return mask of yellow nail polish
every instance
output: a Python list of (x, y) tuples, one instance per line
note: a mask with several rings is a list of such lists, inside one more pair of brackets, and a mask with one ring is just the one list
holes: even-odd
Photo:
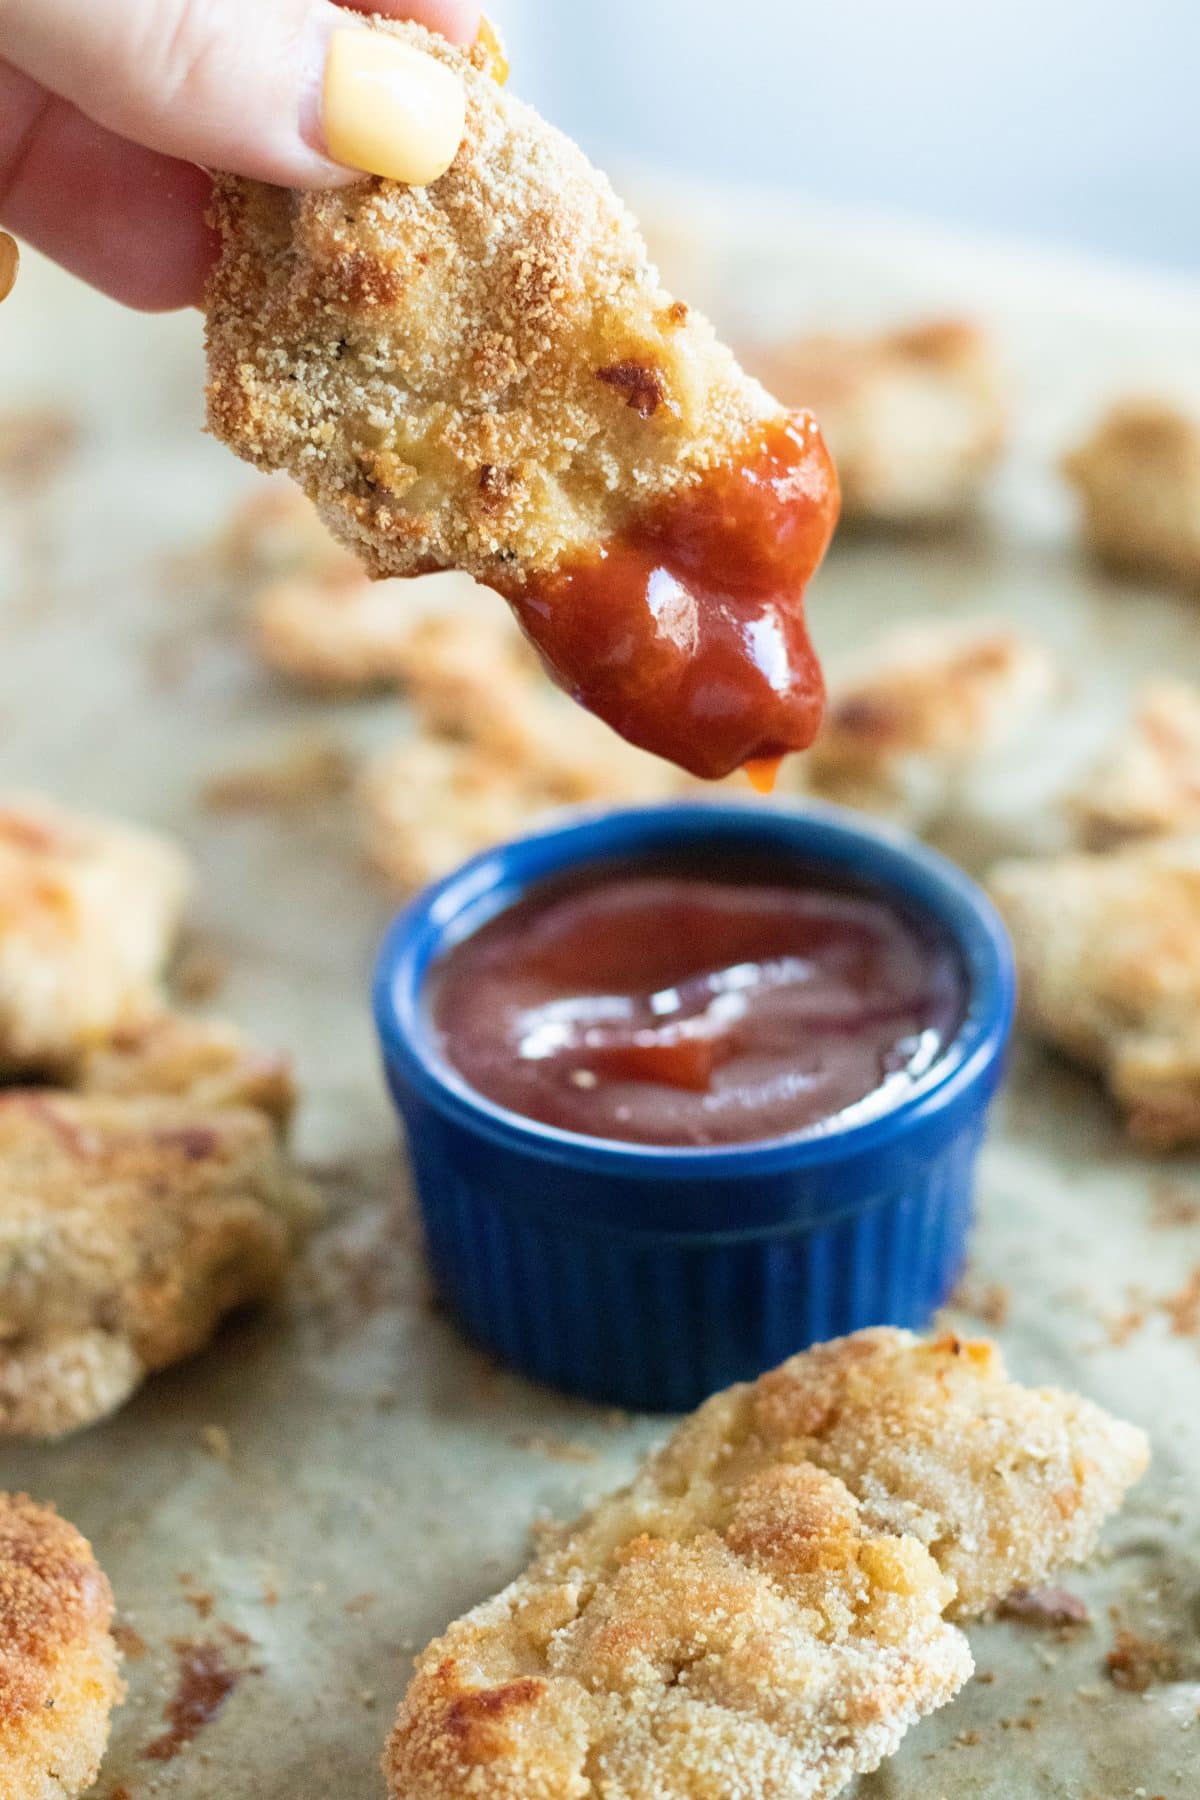
[(510, 72), (510, 65), (503, 42), (498, 32), (486, 15), (482, 15), (475, 45), (483, 54), (484, 71), (501, 86), (506, 85)]
[(323, 127), (329, 154), (342, 165), (415, 186), (425, 186), (445, 173), (456, 156), (465, 130), (466, 100), (462, 79), (444, 63), (383, 32), (368, 29), (342, 28), (332, 35), (326, 65), (323, 96)]
[(0, 302), (6, 299), (14, 287), (18, 274), (20, 258), (18, 246), (13, 238), (6, 233), (0, 231)]

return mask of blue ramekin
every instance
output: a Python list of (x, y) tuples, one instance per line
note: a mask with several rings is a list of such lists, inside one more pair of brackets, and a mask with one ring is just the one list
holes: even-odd
[[(1003, 1071), (1015, 995), (1011, 951), (1004, 927), (983, 893), (948, 861), (912, 838), (840, 809), (817, 805), (678, 803), (645, 809), (583, 812), (479, 856), (421, 895), (394, 921), (380, 953), (373, 999), (388, 1081), (404, 1121), (434, 1276), (445, 1300), (473, 1339), (530, 1377), (590, 1398), (635, 1409), (682, 1410), (734, 1380), (752, 1377), (809, 1343), (879, 1322), (920, 1328), (946, 1299), (962, 1270), (972, 1213), (974, 1169), (990, 1103)], [(956, 1039), (901, 1103), (868, 1121), (730, 1147), (679, 1149), (621, 1143), (571, 1133), (508, 1112), (471, 1089), (440, 1053), (422, 1000), (426, 974), (437, 957), (546, 878), (616, 858), (738, 846), (782, 855), (885, 890), (941, 922), (959, 948), (968, 974), (968, 1012)]]

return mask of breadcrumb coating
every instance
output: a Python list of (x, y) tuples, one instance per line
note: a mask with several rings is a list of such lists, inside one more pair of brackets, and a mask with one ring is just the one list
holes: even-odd
[(1130, 1134), (1147, 1148), (1163, 1150), (1200, 1142), (1200, 837), (1154, 840), (1110, 853), (1010, 861), (995, 868), (988, 885), (1012, 932), (1021, 976), (1022, 1011), (1029, 1027), (1053, 1045), (1101, 1073), (1124, 1114)]
[(393, 663), (416, 710), (416, 734), (369, 762), (359, 785), (359, 800), (369, 858), (390, 883), (402, 891), (418, 888), (477, 852), (527, 829), (564, 807), (593, 803), (630, 804), (713, 790), (664, 761), (626, 743), (555, 689), (507, 613), (482, 611), (469, 604), (413, 617), (393, 641)]
[(1132, 719), (1068, 803), (1088, 848), (1100, 850), (1138, 838), (1168, 835), (1185, 835), (1200, 830), (1200, 688), (1178, 680), (1160, 679), (1147, 683), (1139, 693)]
[(534, 693), (525, 711), (520, 731), (503, 748), (499, 734), (483, 731), (464, 737), (435, 732), (419, 734), (373, 760), (364, 772), (358, 790), (367, 852), (374, 867), (400, 892), (418, 888), (480, 851), (533, 827), (563, 808), (601, 802), (614, 805), (651, 802), (688, 792), (688, 779), (667, 764), (628, 745), (551, 689)]
[(159, 836), (119, 822), (66, 811), (43, 797), (0, 796), (0, 1076), (62, 1070), (88, 1047), (155, 1007), (158, 981), (176, 932), (188, 884), (187, 863), (174, 845)]
[(288, 1166), (273, 1119), (256, 1108), (163, 1097), (130, 1099), (13, 1088), (0, 1094), (0, 1432), (55, 1436), (92, 1422), (122, 1403), (147, 1374), (192, 1354), (206, 1343), (226, 1313), (275, 1289), (313, 1215), (313, 1196)]
[(111, 1709), (123, 1698), (116, 1646), (110, 1632), (113, 1609), (112, 1590), (87, 1541), (51, 1507), (37, 1505), (24, 1494), (0, 1494), (0, 1791), (6, 1800), (73, 1800), (87, 1791), (97, 1777), (108, 1738)]
[(505, 1591), (459, 1621), (422, 1653), (384, 1756), (385, 1774), (399, 1800), (681, 1800), (823, 1800), (891, 1753), (913, 1722), (950, 1699), (972, 1671), (967, 1641), (943, 1612), (975, 1613), (1060, 1563), (1088, 1554), (1100, 1525), (1147, 1461), (1143, 1436), (1072, 1396), (1015, 1387), (991, 1346), (948, 1337), (929, 1343), (880, 1329), (818, 1347), (759, 1380), (717, 1395), (686, 1421), (632, 1483), (559, 1535)]
[(932, 620), (906, 623), (879, 639), (857, 672), (850, 671), (835, 683), (824, 726), (803, 767), (808, 786), (823, 797), (921, 825), (945, 808), (959, 779), (978, 761), (1012, 741), (1039, 711), (1047, 710), (1057, 686), (1053, 658), (1037, 639), (997, 622)]
[(369, 179), (346, 190), (298, 194), (224, 176), (217, 182), (214, 217), (222, 248), (208, 291), (209, 421), (214, 434), (260, 468), (288, 470), (312, 498), (329, 526), (381, 577), (459, 568), (490, 585), (551, 568), (607, 539), (633, 510), (726, 461), (759, 423), (781, 416), (779, 408), (720, 345), (707, 322), (665, 293), (630, 215), (579, 150), (493, 80), (484, 50), (464, 53), (414, 24), (377, 20), (375, 25), (450, 65), (463, 79), (468, 104), (465, 139), (448, 173), (426, 189)]
[(73, 1074), (72, 1089), (79, 1094), (131, 1099), (158, 1097), (186, 1100), (203, 1109), (232, 1106), (259, 1110), (284, 1132), (295, 1107), (296, 1091), (290, 1057), (263, 1049), (228, 1022), (164, 1011), (121, 1029), (86, 1053)]
[(765, 349), (748, 358), (748, 366), (787, 404), (808, 407), (816, 413), (840, 474), (845, 519), (870, 522), (925, 525), (948, 522), (968, 510), (1004, 447), (1007, 419), (1004, 376), (991, 340), (981, 327), (966, 320), (934, 320), (878, 335), (813, 334)]
[(1130, 397), (1115, 404), (1086, 439), (1063, 460), (1063, 471), (1082, 502), (1082, 531), (1087, 546), (1102, 563), (1116, 571), (1155, 578), (1188, 589), (1200, 588), (1200, 418), (1165, 400)]

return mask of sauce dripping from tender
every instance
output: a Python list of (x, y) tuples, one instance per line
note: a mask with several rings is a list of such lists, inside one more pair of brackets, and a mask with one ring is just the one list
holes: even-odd
[(814, 419), (797, 412), (761, 432), (734, 463), (706, 474), (698, 483), (642, 512), (591, 561), (565, 565), (502, 590), (558, 684), (627, 739), (701, 777), (721, 778), (747, 763), (770, 763), (813, 742), (825, 705), (823, 678), (806, 629), (802, 596), (831, 539), (840, 505), (836, 473)]
[(956, 1035), (966, 1011), (966, 979), (958, 952), (940, 928), (882, 892), (834, 884), (826, 873), (786, 864), (716, 876), (685, 867), (637, 862), (595, 869), (535, 890), (447, 953), (432, 973), (429, 1004), (443, 1054), (473, 1088), (509, 1111), (577, 1133), (622, 1141), (679, 1146), (744, 1143), (875, 1115), (903, 1099)]

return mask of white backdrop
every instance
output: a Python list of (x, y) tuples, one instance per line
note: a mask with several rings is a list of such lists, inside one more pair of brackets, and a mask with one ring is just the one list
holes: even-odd
[(797, 187), (819, 200), (898, 210), (1181, 268), (1200, 270), (1200, 0), (812, 0), (490, 0), (514, 50), (514, 85), (603, 158), (648, 160), (672, 171)]

